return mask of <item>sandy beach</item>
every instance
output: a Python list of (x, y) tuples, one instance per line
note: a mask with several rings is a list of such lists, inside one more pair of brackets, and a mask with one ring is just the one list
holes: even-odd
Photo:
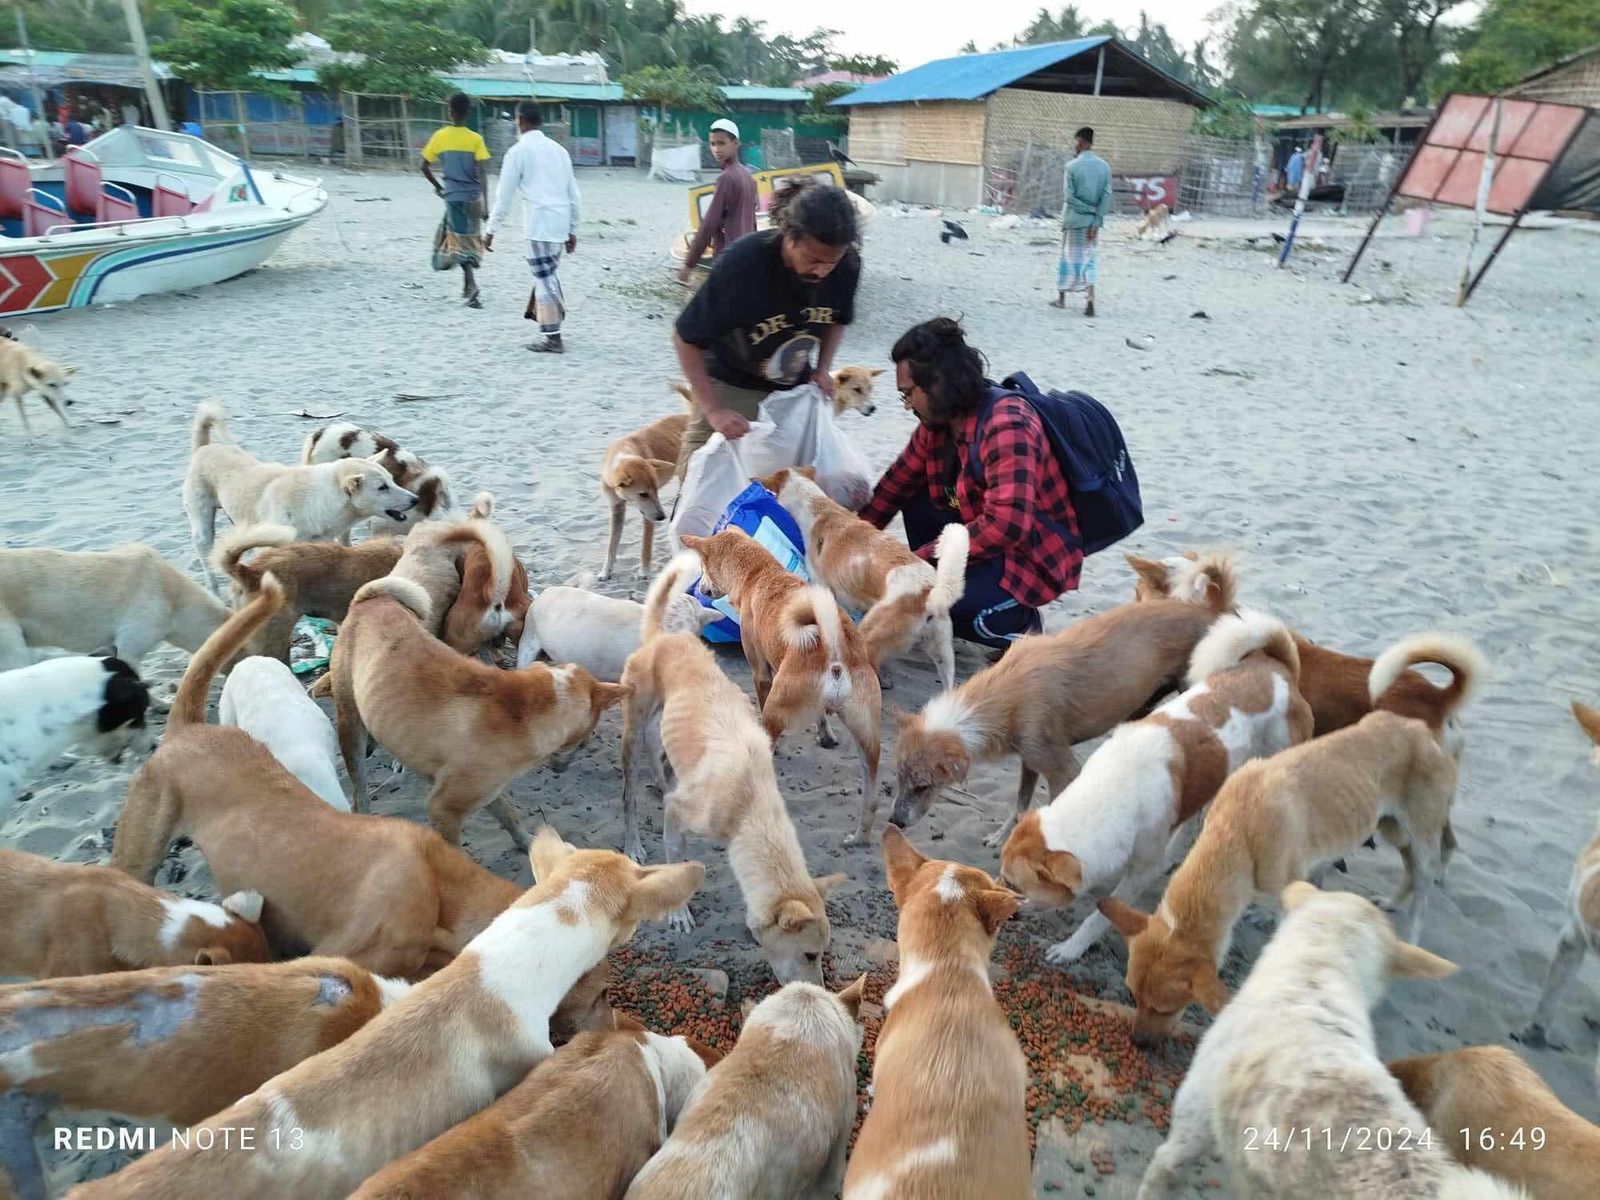
[[(1053, 309), (1056, 231), (959, 213), (972, 239), (943, 246), (933, 212), (881, 209), (866, 229), (862, 286), (838, 362), (885, 366), (894, 337), (929, 315), (959, 315), (998, 376), (1022, 368), (1043, 385), (1088, 390), (1118, 415), (1141, 477), (1147, 523), (1122, 549), (1155, 556), (1219, 544), (1239, 549), (1243, 598), (1327, 646), (1370, 656), (1404, 635), (1439, 627), (1474, 639), (1492, 664), (1481, 696), (1466, 713), (1468, 744), (1454, 816), (1461, 847), (1426, 923), (1423, 944), (1462, 966), (1448, 982), (1397, 984), (1374, 1018), (1386, 1057), (1486, 1043), (1516, 1045), (1568, 1105), (1595, 1120), (1600, 963), (1587, 961), (1561, 999), (1545, 1050), (1511, 1040), (1528, 1020), (1561, 922), (1572, 857), (1595, 829), (1600, 781), (1566, 706), (1574, 697), (1600, 703), (1595, 429), (1600, 429), (1600, 224), (1558, 223), (1517, 233), (1465, 310), (1450, 304), (1467, 242), (1464, 216), (1437, 214), (1427, 237), (1409, 238), (1390, 220), (1350, 286), (1337, 280), (1365, 222), (1312, 217), (1288, 268), (1277, 269), (1269, 233), (1288, 220), (1190, 222), (1170, 245), (1133, 241), (1130, 219), (1108, 225), (1101, 253), (1097, 319)], [(561, 269), (569, 306), (566, 356), (529, 355), (528, 270), (515, 237), (502, 242), (482, 273), (483, 311), (459, 305), (459, 278), (427, 268), (437, 203), (419, 176), (331, 174), (331, 206), (254, 274), (201, 291), (49, 316), (18, 332), (77, 371), (70, 436), (39, 408), (30, 440), (9, 411), (0, 482), (14, 499), (1, 525), (5, 545), (89, 549), (145, 541), (200, 579), (179, 496), (195, 404), (220, 402), (236, 439), (259, 457), (293, 462), (306, 433), (334, 415), (379, 429), (450, 472), (461, 496), (486, 487), (536, 589), (599, 570), (607, 527), (596, 472), (609, 440), (675, 408), (670, 325), (684, 294), (670, 279), (667, 246), (685, 218), (684, 190), (624, 172), (585, 171), (579, 250)], [(882, 961), (896, 922), (877, 847), (844, 847), (858, 804), (856, 755), (794, 733), (778, 749), (780, 780), (813, 874), (844, 870), (851, 880), (829, 905), (836, 941), (827, 977), (837, 986)], [(56, 762), (21, 804), (0, 808), (0, 844), (72, 862), (102, 861), (134, 763)], [(546, 819), (577, 845), (622, 847), (616, 712), (574, 753), (517, 781), (509, 795), (530, 829)], [(743, 927), (743, 908), (721, 849), (689, 840), (709, 869), (689, 936), (644, 928), (634, 948), (729, 975), (728, 1005), (776, 986)], [(910, 836), (925, 853), (998, 871), (998, 852), (981, 845), (1011, 804), (1016, 766), (976, 772), (967, 797), (942, 800)], [(1035, 1180), (1064, 1197), (1134, 1184), (1162, 1134), (1140, 1115), (1111, 1134), (1118, 1168), (1111, 1180), (1073, 1169), (1072, 1151), (1041, 1131)], [(1052, 629), (1131, 597), (1133, 577), (1115, 550), (1087, 562), (1081, 590), (1049, 608)], [(886, 467), (914, 425), (883, 378), (875, 414), (842, 422), (875, 469)], [(1126, 1003), (1121, 941), (1111, 936), (1064, 975), (1080, 993)], [(1357, 852), (1328, 885), (1386, 898), (1400, 879), (1399, 858), (1387, 848)], [(528, 884), (530, 870), (493, 819), (481, 813), (467, 824), (465, 849), (493, 870)], [(422, 820), (425, 784), (375, 754), (376, 812)], [(203, 859), (188, 848), (171, 855), (157, 882), (178, 893), (214, 896)], [(1238, 982), (1271, 932), (1269, 915), (1252, 910), (1235, 942), (1224, 978)], [(931, 666), (912, 659), (898, 668), (890, 703), (919, 707), (936, 688)], [(1005, 945), (1059, 941), (1082, 912), (1014, 921)], [(104, 1155), (53, 1156), (53, 1189), (111, 1167)], [(146, 659), (144, 677), (169, 696), (187, 656), (167, 647)], [(618, 576), (600, 590), (643, 597), (631, 516)], [(660, 803), (644, 805), (646, 850), (660, 856)], [(721, 663), (747, 689), (750, 675), (735, 646)], [(967, 646), (956, 655), (961, 678), (986, 662)], [(887, 720), (884, 786), (894, 779)]]

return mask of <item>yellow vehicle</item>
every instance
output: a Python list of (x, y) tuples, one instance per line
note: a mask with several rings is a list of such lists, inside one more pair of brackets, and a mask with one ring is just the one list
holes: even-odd
[[(822, 176), (827, 183), (843, 188), (845, 184), (840, 167), (831, 162), (753, 172), (758, 192), (757, 230), (770, 228), (768, 214), (774, 192), (785, 185), (782, 181), (809, 175)], [(696, 186), (688, 191), (690, 225), (686, 231), (677, 236), (671, 250), (673, 259), (681, 265), (687, 254), (688, 246), (699, 229), (701, 221), (715, 190), (715, 184)], [(874, 211), (874, 206), (863, 197), (850, 192), (859, 222), (866, 223)], [(708, 248), (696, 266), (703, 270), (709, 268), (714, 253)]]

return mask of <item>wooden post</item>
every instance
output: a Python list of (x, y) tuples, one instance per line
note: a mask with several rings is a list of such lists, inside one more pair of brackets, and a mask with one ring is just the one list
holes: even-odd
[(235, 124), (239, 136), (241, 152), (240, 157), (248, 161), (251, 156), (251, 149), (248, 131), (245, 120), (246, 109), (243, 100), (242, 94), (236, 90), (233, 94)]
[(1489, 139), (1486, 147), (1476, 200), (1474, 224), (1470, 236), (1464, 265), (1455, 300), (1455, 306), (1460, 307), (1465, 304), (1473, 286), (1472, 271), (1472, 261), (1485, 218), (1494, 175), (1497, 144), (1501, 124), (1503, 101), (1496, 96)]
[(344, 129), (344, 140), (345, 162), (347, 166), (362, 167), (363, 161), (359, 111), (359, 96), (355, 93), (345, 92), (340, 95)]
[(402, 95), (400, 99), (401, 117), (401, 130), (403, 162), (408, 169), (411, 165), (411, 148), (410, 135), (409, 110), (406, 96)]
[(1461, 303), (1470, 298), (1481, 280), (1508, 240), (1518, 227), (1524, 215), (1524, 211), (1518, 211), (1492, 249), (1486, 260), (1473, 277), (1466, 289), (1466, 293)]
[[(20, 46), (27, 60), (30, 89), (36, 107), (35, 114), (47, 127), (43, 137), (42, 156), (46, 162), (52, 162), (54, 158), (48, 127), (50, 123), (43, 94), (34, 71), (33, 58), (25, 16), (19, 4), (15, 10), (15, 20)], [(27, 132), (31, 141), (32, 135), (31, 128)]]
[(142, 74), (153, 121), (157, 128), (166, 131), (172, 129), (161, 90), (151, 62), (149, 48), (137, 0), (121, 0), (133, 50)]
[(1101, 95), (1105, 54), (1105, 48), (1103, 43), (1098, 49), (1095, 77), (1092, 94), (1097, 97)]

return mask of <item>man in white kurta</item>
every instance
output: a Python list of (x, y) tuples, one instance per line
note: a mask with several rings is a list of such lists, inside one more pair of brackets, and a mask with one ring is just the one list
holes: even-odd
[(581, 201), (568, 151), (542, 133), (540, 105), (527, 100), (518, 106), (519, 140), (506, 152), (484, 248), (491, 251), (496, 232), (509, 214), (513, 199), (520, 196), (523, 203), (529, 262), (535, 281), (524, 317), (538, 321), (543, 340), (530, 343), (527, 349), (543, 353), (563, 353), (562, 325), (566, 310), (558, 273), (562, 253), (575, 253)]

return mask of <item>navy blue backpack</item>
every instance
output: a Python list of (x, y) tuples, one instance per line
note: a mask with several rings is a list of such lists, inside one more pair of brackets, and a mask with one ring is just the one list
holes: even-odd
[(1122, 434), (1111, 412), (1085, 392), (1041, 391), (1026, 374), (1017, 371), (997, 385), (989, 383), (968, 456), (968, 466), (980, 486), (984, 485), (983, 468), (978, 451), (978, 440), (995, 402), (1012, 394), (1024, 399), (1038, 416), (1069, 487), (1078, 522), (1083, 552), (1090, 555), (1123, 539), (1143, 524), (1142, 505), (1137, 477)]

